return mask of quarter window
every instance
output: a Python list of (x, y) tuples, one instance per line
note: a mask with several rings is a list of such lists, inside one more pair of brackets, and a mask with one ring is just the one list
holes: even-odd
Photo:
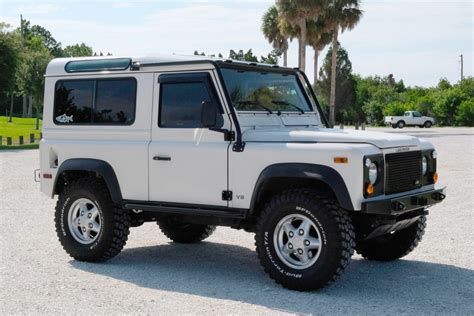
[(63, 80), (56, 83), (55, 96), (54, 122), (57, 124), (67, 124), (65, 125), (78, 124), (111, 125), (130, 125), (134, 122), (135, 116), (136, 90), (136, 80), (133, 78), (120, 78), (120, 79), (76, 80)]

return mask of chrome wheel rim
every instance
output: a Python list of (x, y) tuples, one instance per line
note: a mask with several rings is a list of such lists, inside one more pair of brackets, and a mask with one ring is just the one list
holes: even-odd
[(82, 244), (92, 244), (98, 237), (102, 229), (102, 216), (99, 209), (95, 203), (90, 200), (85, 198), (82, 198), (75, 201), (74, 202), (69, 209), (68, 218), (68, 224), (71, 234), (75, 240)]
[(292, 214), (285, 217), (276, 225), (273, 238), (275, 251), (280, 259), (289, 267), (300, 270), (309, 268), (317, 261), (321, 252), (322, 245), (320, 232), (314, 222), (304, 215), (298, 214)]

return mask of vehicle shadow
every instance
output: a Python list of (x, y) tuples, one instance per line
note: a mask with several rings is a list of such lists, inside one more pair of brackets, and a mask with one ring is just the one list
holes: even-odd
[(127, 282), (146, 288), (169, 291), (254, 304), (277, 310), (295, 313), (326, 313), (331, 312), (356, 314), (370, 312), (370, 308), (381, 307), (388, 313), (448, 313), (458, 311), (459, 304), (472, 313), (474, 309), (474, 297), (472, 287), (474, 283), (474, 271), (449, 265), (406, 260), (388, 263), (373, 262), (356, 258), (347, 269), (345, 275), (334, 284), (318, 292), (304, 293), (286, 290), (269, 279), (260, 267), (255, 251), (239, 246), (206, 242), (200, 244), (184, 245), (171, 243), (156, 246), (126, 249), (116, 258), (103, 264), (93, 264), (75, 261), (70, 262), (73, 267), (92, 273), (96, 273)]

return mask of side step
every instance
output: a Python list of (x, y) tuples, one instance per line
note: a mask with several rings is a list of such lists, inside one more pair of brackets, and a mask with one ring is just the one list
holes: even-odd
[(248, 209), (231, 208), (227, 207), (221, 207), (202, 205), (183, 204), (160, 202), (146, 202), (126, 201), (123, 206), (124, 209), (130, 209), (161, 213), (201, 216), (210, 216), (230, 218), (243, 219), (247, 217)]

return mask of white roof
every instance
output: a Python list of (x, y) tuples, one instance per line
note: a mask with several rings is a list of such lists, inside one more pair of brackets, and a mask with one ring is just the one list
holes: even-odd
[[(132, 63), (147, 64), (161, 64), (185, 62), (202, 61), (207, 61), (211, 62), (228, 60), (228, 59), (208, 57), (207, 56), (189, 55), (156, 55), (152, 56), (105, 56), (83, 57), (59, 58), (53, 59), (48, 65), (46, 71), (46, 76), (51, 76), (70, 75), (71, 73), (66, 72), (65, 68), (66, 64), (72, 61), (100, 60), (127, 59), (131, 59)], [(239, 61), (232, 61), (236, 63), (247, 64), (255, 64), (269, 66), (274, 66), (272, 65)], [(130, 71), (128, 69), (124, 71)]]

